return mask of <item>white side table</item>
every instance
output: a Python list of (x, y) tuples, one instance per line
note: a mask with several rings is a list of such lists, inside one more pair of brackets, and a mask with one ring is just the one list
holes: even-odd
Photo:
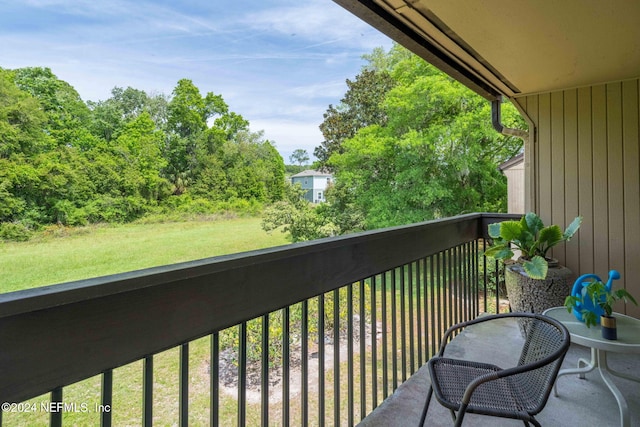
[[(585, 374), (597, 369), (603, 380), (616, 399), (619, 409), (622, 427), (630, 427), (630, 417), (627, 403), (624, 397), (613, 381), (612, 375), (640, 383), (640, 378), (614, 371), (607, 365), (607, 352), (630, 353), (640, 354), (640, 320), (618, 313), (614, 313), (617, 320), (617, 340), (609, 340), (602, 338), (600, 325), (588, 328), (564, 307), (556, 307), (545, 310), (543, 314), (558, 320), (566, 326), (570, 333), (571, 342), (591, 348), (591, 360), (579, 359), (577, 368), (561, 370), (558, 374), (558, 378), (563, 375), (579, 373), (580, 378), (585, 378)], [(557, 380), (554, 389), (557, 397)]]

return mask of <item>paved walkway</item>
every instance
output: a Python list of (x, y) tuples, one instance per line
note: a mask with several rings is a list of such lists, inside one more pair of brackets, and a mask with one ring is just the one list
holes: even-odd
[[(577, 375), (569, 375), (561, 377), (558, 382), (559, 397), (555, 397), (552, 393), (543, 411), (536, 417), (543, 426), (550, 427), (578, 426), (583, 427), (615, 427), (620, 425), (619, 410), (614, 397), (605, 385), (597, 372), (590, 372), (584, 380), (579, 379)], [(474, 326), (458, 336), (447, 346), (447, 354), (455, 357), (486, 361), (504, 367), (516, 365), (520, 350), (522, 339), (516, 323), (507, 319), (499, 321), (500, 325), (484, 323)], [(362, 422), (360, 426), (410, 426), (417, 427), (429, 384), (429, 377), (427, 369), (424, 365), (416, 374), (398, 388), (398, 390)], [(631, 427), (640, 427), (640, 389), (637, 383), (623, 379), (615, 378), (615, 382), (627, 400), (631, 416)], [(636, 355), (622, 355), (613, 353), (608, 357), (609, 365), (615, 370), (636, 376), (640, 376), (640, 358)], [(523, 426), (522, 421), (467, 414), (463, 425), (483, 427)], [(442, 407), (433, 397), (425, 425), (430, 427), (453, 426), (453, 422), (448, 409)], [(572, 344), (561, 368), (575, 367), (579, 358), (591, 358), (588, 348)]]

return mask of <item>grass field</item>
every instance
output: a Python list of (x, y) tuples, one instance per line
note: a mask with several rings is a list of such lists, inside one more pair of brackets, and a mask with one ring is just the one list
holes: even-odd
[[(95, 226), (77, 229), (58, 228), (38, 236), (31, 241), (23, 243), (0, 243), (0, 270), (2, 274), (0, 293), (8, 292), (162, 265), (287, 244), (286, 236), (279, 232), (268, 234), (260, 228), (260, 217), (211, 220), (197, 220), (174, 223), (132, 224), (116, 226)], [(114, 409), (114, 425), (140, 425), (142, 410), (141, 394), (142, 382), (142, 362), (137, 362), (114, 370)], [(157, 425), (171, 425), (176, 423), (178, 395), (178, 349), (173, 349), (155, 356), (155, 417)], [(206, 393), (196, 393), (209, 376), (203, 372), (203, 361), (208, 359), (208, 338), (192, 342), (190, 355), (195, 377), (192, 392), (195, 410), (191, 414), (194, 425), (207, 424), (209, 407), (202, 400)], [(92, 408), (99, 403), (100, 389), (100, 378), (96, 377), (64, 388), (64, 401), (86, 403)], [(48, 425), (48, 415), (40, 409), (40, 404), (48, 402), (48, 396), (42, 396), (29, 401), (36, 404), (36, 411), (29, 413), (4, 413), (3, 426), (31, 426)], [(99, 425), (98, 415), (91, 410), (87, 413), (69, 413), (64, 416), (66, 425)]]
[(260, 218), (252, 217), (207, 221), (193, 221), (173, 223), (133, 224), (114, 226), (95, 226), (78, 229), (58, 229), (53, 232), (45, 233), (32, 241), (21, 243), (0, 243), (0, 293), (101, 276), (203, 258), (287, 244), (286, 236), (279, 232), (268, 234), (260, 228)]

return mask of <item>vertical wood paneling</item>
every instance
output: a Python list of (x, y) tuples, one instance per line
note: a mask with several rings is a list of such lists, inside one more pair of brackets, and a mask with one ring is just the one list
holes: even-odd
[[(639, 169), (640, 161), (640, 132), (639, 128), (640, 114), (639, 84), (637, 80), (624, 82), (622, 86), (623, 140), (624, 217), (625, 243), (624, 247), (625, 261), (626, 285), (628, 289), (640, 276), (640, 263), (638, 259), (640, 252), (638, 247), (640, 240), (640, 173)], [(640, 308), (629, 305), (627, 309), (628, 313), (640, 317)], [(636, 291), (635, 296), (640, 296)], [(628, 290), (633, 293), (633, 289)]]
[(538, 190), (539, 198), (538, 200), (539, 214), (545, 222), (551, 221), (551, 215), (552, 201), (551, 196), (553, 191), (551, 170), (552, 166), (551, 143), (551, 98), (549, 94), (539, 95), (538, 104), (539, 124), (538, 139), (538, 147), (537, 151), (538, 155), (537, 167), (538, 177)]
[(583, 224), (579, 233), (580, 258), (579, 267), (580, 271), (594, 271), (594, 252), (593, 237), (594, 233), (593, 200), (593, 158), (592, 135), (591, 104), (591, 88), (580, 88), (577, 94), (578, 98), (577, 102), (578, 128), (578, 173), (579, 177), (578, 190), (578, 214), (583, 215)]
[[(564, 101), (562, 92), (551, 93), (551, 145), (550, 149), (551, 153), (550, 167), (551, 181), (551, 211), (546, 213), (541, 213), (546, 224), (558, 224), (562, 229), (564, 221), (565, 190), (564, 167)], [(553, 257), (558, 259), (561, 264), (566, 265), (565, 252), (565, 245), (560, 245), (553, 249)]]
[[(534, 124), (538, 136), (533, 145), (526, 148), (530, 154), (526, 171), (532, 191), (527, 202), (529, 207), (539, 213), (545, 222), (565, 225), (578, 214), (585, 218), (578, 237), (553, 254), (577, 274), (594, 273), (604, 277), (611, 268), (618, 269), (623, 276), (621, 282), (633, 294), (640, 296), (640, 176), (640, 79), (524, 97), (516, 100)], [(640, 308), (629, 306), (627, 312), (640, 318)]]
[(593, 193), (594, 207), (593, 211), (594, 247), (594, 273), (601, 275), (607, 272), (609, 267), (608, 228), (608, 197), (607, 172), (608, 166), (607, 155), (606, 98), (605, 87), (601, 85), (592, 88), (592, 123), (593, 145)]
[[(579, 215), (579, 197), (578, 184), (580, 179), (578, 166), (577, 117), (577, 90), (569, 90), (564, 93), (564, 172), (565, 189), (564, 196), (564, 207), (565, 215), (563, 223), (566, 227), (574, 218)], [(580, 237), (579, 235), (574, 238), (573, 243), (561, 246), (565, 248), (565, 264), (579, 267), (580, 247)]]
[(609, 210), (609, 268), (613, 268), (619, 271), (623, 277), (627, 277), (624, 268), (624, 247), (625, 231), (624, 227), (623, 170), (622, 137), (622, 103), (621, 82), (606, 85), (607, 105), (608, 176), (609, 198), (608, 202)]

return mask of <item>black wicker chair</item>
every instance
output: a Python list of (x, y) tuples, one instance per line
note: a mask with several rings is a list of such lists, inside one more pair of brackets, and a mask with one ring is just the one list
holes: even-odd
[[(461, 426), (466, 412), (522, 420), (527, 427), (530, 422), (539, 427), (539, 422), (533, 417), (544, 408), (560, 367), (570, 344), (570, 337), (566, 327), (554, 319), (543, 315), (526, 313), (508, 313), (481, 317), (452, 326), (444, 335), (438, 355), (429, 360), (428, 365), (432, 385), (429, 390), (425, 406), (421, 417), (420, 426), (424, 425), (433, 391), (439, 402), (450, 410), (456, 426)], [(517, 366), (505, 369), (489, 364), (470, 361), (446, 358), (444, 354), (447, 343), (453, 334), (470, 325), (512, 317), (518, 320), (524, 328), (525, 340)]]

